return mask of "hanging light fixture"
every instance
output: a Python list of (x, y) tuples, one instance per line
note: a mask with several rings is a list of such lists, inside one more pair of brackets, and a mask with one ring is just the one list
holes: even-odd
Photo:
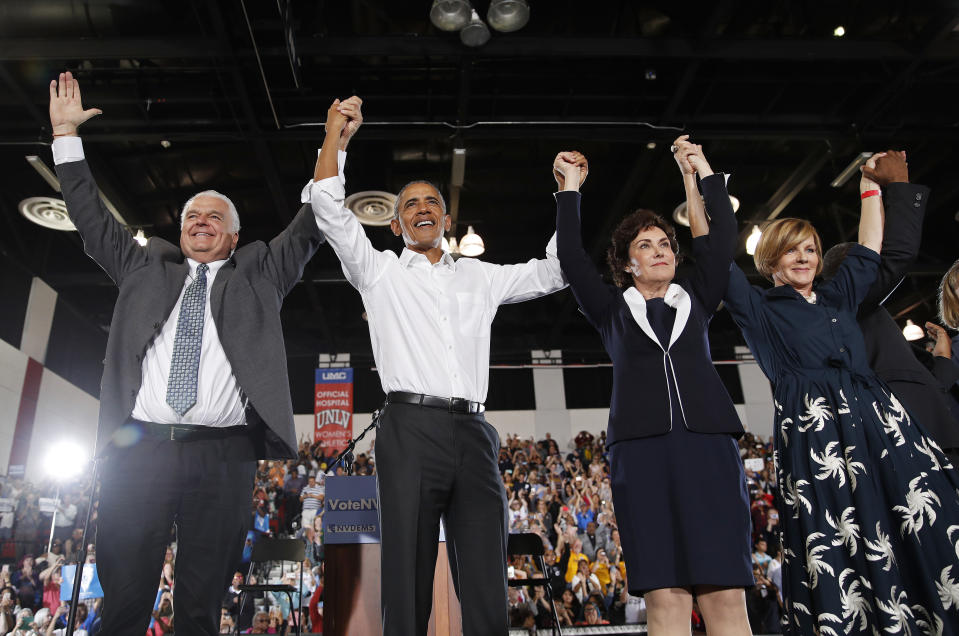
[(480, 47), (487, 43), (490, 38), (490, 33), (488, 28), (479, 16), (475, 10), (471, 10), (471, 18), (469, 22), (460, 32), (460, 39), (464, 45), (472, 47)]
[(469, 22), (472, 8), (468, 0), (434, 0), (430, 12), (430, 19), (433, 25), (442, 30), (451, 32), (458, 31), (466, 26)]
[(454, 237), (450, 237), (448, 240), (445, 236), (442, 240), (442, 249), (447, 252), (453, 255), (460, 255), (459, 247), (457, 243), (457, 239)]
[(754, 255), (762, 234), (758, 226), (754, 225), (752, 230), (746, 241), (746, 251), (748, 255)]
[(904, 336), (907, 341), (913, 341), (922, 339), (924, 336), (924, 332), (922, 328), (914, 323), (911, 319), (907, 319), (906, 324), (902, 331)]
[(529, 7), (526, 0), (491, 0), (490, 6), (487, 16), (490, 26), (500, 32), (510, 32), (519, 30), (526, 25), (529, 19)]
[(485, 245), (483, 239), (474, 231), (473, 226), (469, 225), (466, 233), (459, 242), (459, 252), (462, 256), (473, 257), (477, 257), (485, 252)]

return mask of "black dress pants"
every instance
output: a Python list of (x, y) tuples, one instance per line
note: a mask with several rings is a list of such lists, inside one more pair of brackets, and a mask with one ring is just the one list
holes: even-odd
[(252, 486), (257, 463), (252, 440), (241, 428), (236, 435), (222, 439), (175, 441), (144, 437), (129, 447), (112, 450), (103, 462), (96, 548), (98, 571), (104, 593), (102, 633), (112, 636), (143, 636), (148, 626), (172, 524), (176, 526), (177, 551), (175, 566), (174, 623), (177, 636), (212, 635), (219, 632), (220, 607), (232, 575), (231, 568), (240, 561), (244, 540), (251, 523)]
[(415, 405), (391, 404), (385, 407), (378, 422), (376, 452), (381, 540), (381, 583), (383, 627), (384, 636), (425, 636), (430, 618), (440, 518), (444, 519), (447, 549), (456, 591), (461, 604), (464, 636), (500, 636), (508, 633), (506, 570), (507, 517), (505, 492), (497, 466), (499, 436), (482, 414), (464, 415)]

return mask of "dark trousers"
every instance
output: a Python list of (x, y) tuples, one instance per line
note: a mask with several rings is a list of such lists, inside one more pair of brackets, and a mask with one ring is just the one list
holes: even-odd
[(241, 432), (229, 438), (180, 442), (144, 437), (130, 447), (113, 450), (103, 462), (96, 548), (99, 575), (104, 592), (102, 633), (112, 636), (142, 636), (147, 630), (172, 524), (176, 526), (177, 550), (175, 568), (174, 619), (177, 636), (218, 634), (220, 607), (231, 578), (233, 566), (240, 561), (245, 537), (251, 523), (251, 501), (256, 462), (253, 443), (246, 433)]
[(462, 608), (463, 635), (496, 636), (508, 633), (506, 586), (506, 551), (507, 523), (505, 491), (497, 467), (499, 436), (482, 415), (463, 415), (415, 405), (392, 404), (385, 407), (378, 422), (376, 452), (381, 540), (381, 591), (384, 636), (425, 636), (431, 611), (440, 517), (444, 519), (447, 549), (455, 586)]

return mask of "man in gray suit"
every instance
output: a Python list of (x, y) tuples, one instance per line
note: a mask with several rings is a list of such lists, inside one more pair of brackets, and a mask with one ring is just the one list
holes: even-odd
[(102, 205), (76, 129), (100, 110), (82, 108), (79, 87), (69, 72), (50, 84), (50, 116), (54, 134), (53, 155), (69, 213), (83, 240), (85, 250), (120, 287), (107, 344), (96, 449), (102, 465), (97, 544), (99, 573), (105, 593), (102, 634), (141, 636), (146, 631), (171, 527), (175, 522), (178, 547), (174, 604), (177, 635), (216, 634), (222, 597), (240, 555), (251, 518), (250, 505), (257, 458), (292, 458), (297, 454), (280, 316), (281, 303), (322, 241), (309, 206), (304, 206), (286, 229), (268, 244), (258, 241), (237, 249), (239, 217), (230, 199), (211, 190), (189, 199), (182, 212), (179, 247), (155, 236), (142, 248)]

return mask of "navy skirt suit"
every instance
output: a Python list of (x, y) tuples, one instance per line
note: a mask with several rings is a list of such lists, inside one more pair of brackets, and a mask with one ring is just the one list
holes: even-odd
[(694, 269), (690, 277), (672, 282), (663, 298), (646, 300), (634, 286), (624, 291), (606, 283), (582, 247), (579, 211), (581, 198), (578, 192), (557, 192), (557, 248), (563, 271), (586, 318), (599, 332), (613, 364), (614, 378), (607, 435), (614, 505), (622, 542), (630, 593), (638, 595), (658, 588), (706, 585), (744, 587), (752, 585), (749, 506), (742, 463), (736, 440), (744, 431), (733, 404), (712, 363), (707, 335), (708, 325), (725, 292), (737, 234), (736, 224), (726, 191), (724, 175), (715, 174), (700, 181), (711, 220), (710, 234), (693, 239)]

